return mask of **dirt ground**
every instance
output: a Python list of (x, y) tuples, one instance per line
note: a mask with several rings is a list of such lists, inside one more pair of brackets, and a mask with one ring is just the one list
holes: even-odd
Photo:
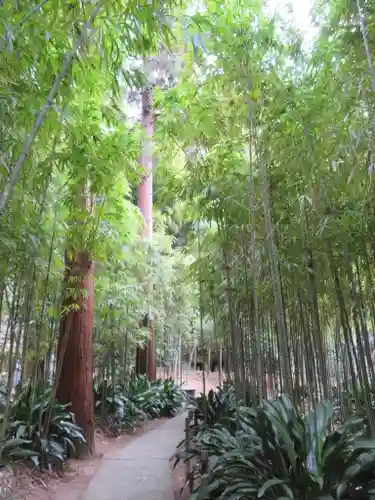
[[(88, 460), (69, 460), (65, 467), (63, 475), (30, 473), (26, 468), (18, 467), (13, 483), (12, 494), (9, 498), (13, 500), (79, 500), (97, 471), (101, 465), (103, 457), (125, 447), (129, 442), (143, 434), (161, 425), (165, 419), (158, 419), (146, 423), (143, 427), (137, 428), (131, 433), (122, 435), (117, 438), (108, 438), (101, 431), (97, 430), (95, 440), (96, 456)], [(195, 389), (197, 395), (203, 391), (203, 380), (202, 372), (189, 371), (183, 375), (183, 388), (188, 389)], [(176, 499), (180, 499), (180, 491), (185, 482), (185, 465), (181, 463), (172, 471), (173, 481)], [(206, 391), (217, 388), (218, 383), (218, 373), (210, 373), (206, 378)], [(182, 498), (186, 498), (185, 494)]]
[[(184, 374), (183, 377), (183, 385), (184, 389), (195, 389), (197, 397), (203, 390), (203, 376), (202, 372), (195, 372), (191, 371)], [(215, 388), (219, 385), (219, 381), (218, 372), (213, 373), (205, 374), (205, 380), (206, 392), (212, 389), (217, 389)]]

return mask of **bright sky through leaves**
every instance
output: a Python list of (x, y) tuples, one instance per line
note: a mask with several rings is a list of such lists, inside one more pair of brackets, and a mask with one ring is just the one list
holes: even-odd
[(303, 33), (304, 37), (305, 43), (309, 44), (317, 31), (317, 28), (312, 24), (310, 16), (310, 11), (313, 6), (313, 0), (268, 0), (267, 2), (271, 12), (273, 13), (277, 12), (287, 19), (293, 22), (294, 25)]

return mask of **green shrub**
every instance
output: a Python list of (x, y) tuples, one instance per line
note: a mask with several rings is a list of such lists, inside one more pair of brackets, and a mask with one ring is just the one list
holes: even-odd
[[(68, 455), (75, 454), (75, 447), (86, 443), (81, 428), (74, 423), (74, 415), (68, 411), (69, 405), (62, 405), (52, 401), (52, 390), (49, 388), (45, 390), (39, 387), (35, 388), (33, 397), (30, 384), (24, 390), (11, 408), (8, 426), (6, 430), (6, 440), (3, 445), (10, 455), (20, 458), (32, 458), (35, 464), (42, 468), (47, 467), (56, 467), (61, 468)], [(13, 449), (15, 442), (18, 446)]]
[(107, 386), (102, 384), (94, 388), (94, 410), (96, 415), (101, 417), (108, 425), (111, 431), (118, 434), (121, 430), (132, 428), (130, 429), (134, 429), (138, 422), (145, 420), (146, 415), (131, 399), (127, 394), (123, 386), (117, 385), (114, 390), (111, 385)]
[(218, 387), (215, 391), (211, 389), (206, 396), (203, 392), (195, 401), (194, 405), (195, 409), (195, 415), (198, 421), (203, 423), (208, 427), (212, 427), (224, 419), (226, 419), (234, 415), (237, 404), (234, 395), (234, 389), (230, 386), (225, 389)]
[(135, 426), (137, 422), (145, 420), (147, 418), (154, 418), (174, 416), (183, 405), (186, 399), (184, 391), (172, 379), (160, 380), (150, 383), (145, 375), (138, 376), (134, 375), (130, 378), (128, 386), (116, 386), (114, 390), (111, 385), (107, 386), (102, 384), (94, 388), (94, 396), (95, 412), (98, 416), (99, 412), (106, 420), (111, 422), (113, 426), (117, 426), (119, 430)]
[(332, 404), (328, 402), (317, 405), (314, 410), (305, 417), (294, 407), (288, 397), (282, 396), (271, 403), (267, 402), (256, 409), (247, 409), (238, 420), (238, 429), (234, 432), (219, 424), (197, 436), (196, 447), (207, 452), (211, 458), (209, 472), (193, 496), (195, 500), (210, 499), (234, 499), (238, 500), (264, 498), (268, 500), (294, 499), (299, 500), (369, 500), (375, 487), (375, 440), (365, 438), (360, 418), (351, 419), (339, 430), (329, 431), (333, 412)]
[(129, 397), (133, 397), (139, 394), (144, 392), (149, 389), (151, 384), (150, 383), (148, 379), (147, 375), (144, 374), (138, 375), (134, 373), (129, 377), (129, 380), (127, 388), (127, 392), (129, 396)]
[(142, 392), (133, 396), (133, 402), (152, 418), (165, 417), (173, 417), (182, 407), (186, 400), (186, 395), (179, 385), (175, 383), (172, 379), (168, 379), (162, 380), (160, 379), (148, 385), (150, 386)]
[(0, 467), (4, 467), (11, 462), (13, 462), (24, 459), (31, 459), (35, 461), (38, 457), (38, 453), (32, 449), (32, 441), (23, 439), (11, 438), (6, 439), (0, 443)]

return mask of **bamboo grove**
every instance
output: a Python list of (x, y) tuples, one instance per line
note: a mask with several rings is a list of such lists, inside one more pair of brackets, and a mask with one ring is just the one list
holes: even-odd
[[(229, 368), (238, 395), (263, 398), (266, 394), (266, 373), (270, 375), (271, 390), (289, 393), (297, 403), (304, 393), (310, 401), (339, 396), (344, 414), (355, 399), (363, 405), (372, 421), (374, 325), (373, 294), (373, 108), (372, 63), (373, 11), (370, 5), (334, 2), (329, 10), (325, 4), (314, 6), (319, 32), (312, 49), (306, 50), (298, 33), (285, 27), (280, 35), (278, 19), (270, 20), (259, 6), (241, 4), (239, 13), (234, 5), (225, 12), (212, 6), (210, 33), (200, 39), (202, 52), (186, 71), (184, 81), (170, 92), (160, 94), (160, 127), (165, 141), (173, 136), (165, 163), (178, 156), (185, 165), (179, 175), (169, 181), (176, 196), (186, 201), (186, 215), (196, 222), (194, 250), (197, 259), (191, 269), (201, 286), (203, 314), (213, 318), (215, 335), (230, 348)], [(208, 226), (206, 231), (199, 230), (199, 223)]]
[[(172, 357), (179, 344), (198, 339), (202, 346), (222, 345), (228, 354), (228, 374), (238, 396), (253, 400), (267, 397), (266, 376), (274, 393), (286, 392), (294, 402), (338, 398), (343, 419), (352, 412), (352, 403), (364, 405), (372, 435), (375, 431), (373, 407), (375, 331), (374, 282), (375, 278), (374, 157), (375, 76), (373, 58), (375, 43), (375, 10), (370, 2), (342, 0), (316, 2), (313, 11), (317, 35), (308, 47), (294, 25), (282, 16), (271, 16), (263, 2), (207, 1), (195, 6), (162, 2), (46, 0), (39, 2), (0, 2), (2, 25), (0, 33), (0, 128), (1, 214), (0, 261), (1, 366), (5, 395), (2, 424), (2, 439), (11, 417), (14, 398), (30, 383), (33, 395), (39, 385), (51, 386), (52, 398), (71, 406), (92, 450), (95, 385), (111, 380), (112, 385), (128, 383), (135, 365), (136, 349), (146, 344), (149, 333), (141, 321), (151, 307), (158, 364)], [(154, 214), (152, 242), (140, 238), (143, 222), (136, 205), (136, 190), (142, 176), (139, 163), (144, 135), (139, 123), (141, 91), (146, 84), (142, 68), (146, 59), (153, 60), (158, 74), (152, 86), (155, 119), (153, 140)], [(145, 294), (145, 282), (152, 283), (152, 294)]]

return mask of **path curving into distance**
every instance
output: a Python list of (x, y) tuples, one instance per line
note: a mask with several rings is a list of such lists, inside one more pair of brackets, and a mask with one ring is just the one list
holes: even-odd
[(176, 445), (183, 439), (185, 414), (181, 414), (167, 421), (160, 426), (133, 440), (122, 449), (111, 456), (104, 458), (102, 465), (83, 495), (82, 500), (174, 500), (174, 496), (171, 469), (169, 460), (176, 451)]

